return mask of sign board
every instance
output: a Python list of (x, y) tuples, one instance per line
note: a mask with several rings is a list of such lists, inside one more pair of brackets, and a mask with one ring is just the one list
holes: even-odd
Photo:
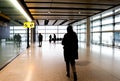
[(24, 28), (34, 28), (35, 25), (34, 22), (24, 22)]

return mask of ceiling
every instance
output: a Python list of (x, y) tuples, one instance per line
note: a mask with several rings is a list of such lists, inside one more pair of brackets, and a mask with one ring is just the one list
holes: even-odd
[[(92, 16), (96, 14), (104, 11), (114, 7), (120, 5), (120, 0), (88, 0), (19, 0), (19, 1), (24, 8), (31, 17), (36, 23), (38, 25), (51, 25), (49, 26), (55, 25), (53, 26), (60, 25), (67, 25), (72, 24), (76, 22), (86, 18)], [(10, 0), (0, 0), (0, 13), (1, 13), (10, 18), (10, 22), (16, 24), (22, 25), (26, 20), (24, 16), (8, 1)]]

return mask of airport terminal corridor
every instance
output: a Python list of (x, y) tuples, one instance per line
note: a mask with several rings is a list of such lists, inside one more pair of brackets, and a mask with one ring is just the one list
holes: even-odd
[[(0, 81), (73, 81), (74, 77), (71, 70), (70, 78), (66, 77), (66, 68), (63, 55), (63, 46), (60, 44), (65, 34), (68, 32), (67, 29), (68, 26), (72, 26), (73, 30), (77, 35), (79, 46), (78, 54), (79, 52), (79, 58), (76, 62), (76, 67), (78, 79), (77, 81), (120, 81), (120, 0), (99, 0), (99, 4), (97, 0), (0, 0)], [(38, 38), (43, 38), (43, 42), (42, 47), (39, 47), (38, 40), (40, 45), (40, 39)], [(48, 42), (53, 41), (50, 43)]]
[[(29, 48), (24, 51), (18, 56), (10, 63), (4, 68), (0, 71), (0, 81), (73, 81), (73, 76), (71, 71), (71, 73), (70, 78), (66, 77), (66, 73), (64, 60), (63, 53), (63, 48), (61, 44), (62, 43), (55, 43), (57, 44), (47, 42), (43, 42), (43, 43), (42, 47), (38, 47), (38, 43), (32, 44), (30, 46), (30, 48)], [(91, 47), (86, 47), (86, 45), (82, 43), (80, 43), (79, 46), (79, 58), (80, 59), (76, 60), (77, 73), (78, 77), (78, 81), (120, 81), (120, 59), (120, 49), (111, 48), (102, 46), (91, 45)]]

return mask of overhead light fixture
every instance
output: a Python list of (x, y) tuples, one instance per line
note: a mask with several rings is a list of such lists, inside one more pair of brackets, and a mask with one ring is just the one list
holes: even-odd
[(10, 0), (11, 3), (24, 15), (27, 20), (28, 21), (32, 21), (32, 20), (25, 11), (22, 7), (17, 0)]
[(51, 14), (50, 10), (49, 12), (48, 10), (48, 14)]
[(81, 14), (80, 10), (78, 13), (79, 14)]
[(0, 17), (4, 18), (5, 20), (9, 21), (11, 19), (9, 17), (2, 13), (0, 13)]

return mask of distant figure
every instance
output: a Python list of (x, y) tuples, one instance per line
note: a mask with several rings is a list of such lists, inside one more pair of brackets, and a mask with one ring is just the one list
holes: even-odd
[(15, 34), (13, 38), (16, 45), (17, 41), (17, 35)]
[(21, 42), (21, 35), (19, 33), (17, 36), (18, 45), (20, 46)]
[(39, 43), (39, 47), (43, 46), (42, 45), (42, 43), (43, 37), (41, 33), (39, 33), (38, 38)]
[(13, 38), (16, 45), (19, 46), (21, 45), (21, 35), (19, 34), (15, 34)]
[(51, 44), (52, 39), (52, 35), (50, 35), (49, 37), (49, 41)]
[(67, 29), (67, 33), (65, 34), (63, 39), (62, 42), (63, 47), (64, 51), (64, 58), (66, 65), (67, 78), (68, 77), (70, 77), (70, 65), (71, 63), (72, 70), (74, 77), (74, 81), (77, 81), (77, 77), (75, 63), (75, 59), (78, 59), (78, 39), (76, 33), (73, 31), (72, 26), (68, 26)]
[(54, 33), (53, 40), (55, 44), (56, 42), (56, 35)]

